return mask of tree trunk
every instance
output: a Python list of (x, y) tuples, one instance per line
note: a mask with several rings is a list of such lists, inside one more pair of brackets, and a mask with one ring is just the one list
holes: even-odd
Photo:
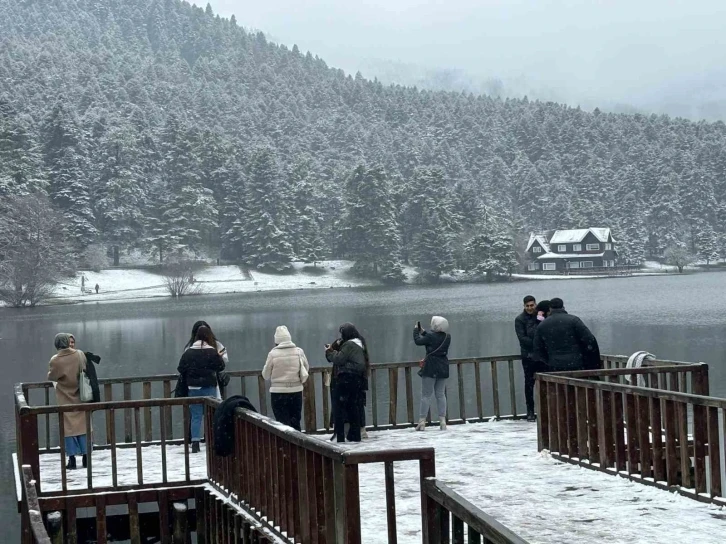
[(161, 243), (160, 242), (158, 246), (159, 250), (159, 254), (160, 264), (163, 262), (163, 248)]
[(113, 265), (115, 266), (119, 266), (119, 250), (118, 246), (113, 246)]
[(679, 273), (682, 273), (684, 268), (685, 267), (681, 265), (677, 265)]

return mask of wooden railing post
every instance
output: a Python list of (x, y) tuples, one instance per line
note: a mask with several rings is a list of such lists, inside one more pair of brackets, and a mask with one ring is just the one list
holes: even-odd
[(437, 544), (438, 540), (436, 537), (438, 505), (431, 497), (427, 491), (427, 486), (431, 485), (432, 481), (428, 478), (435, 478), (435, 458), (423, 459), (419, 461), (420, 472), (421, 492), (422, 506), (421, 510), (422, 514), (422, 542), (425, 544)]
[(548, 411), (547, 390), (547, 383), (541, 380), (539, 373), (535, 378), (535, 395), (537, 411), (537, 424), (538, 452), (545, 449), (550, 450), (549, 439), (549, 432), (548, 421), (549, 415)]
[[(37, 414), (30, 412), (28, 408), (21, 408), (19, 415), (19, 428), (20, 434), (17, 438), (19, 449), (18, 461), (21, 467), (28, 464), (37, 483), (38, 490), (40, 489), (41, 481), (39, 458), (38, 419)], [(65, 461), (61, 459), (61, 464)]]
[(696, 395), (709, 396), (709, 369), (707, 363), (701, 363), (698, 369), (693, 371), (692, 376), (692, 382), (693, 394)]

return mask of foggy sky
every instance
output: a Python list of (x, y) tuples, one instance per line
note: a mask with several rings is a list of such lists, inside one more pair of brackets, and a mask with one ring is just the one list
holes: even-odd
[(637, 105), (687, 98), (699, 93), (705, 101), (713, 97), (726, 98), (726, 37), (726, 3), (721, 0), (581, 0), (364, 0), (211, 0), (213, 11), (227, 17), (234, 13), (240, 25), (263, 31), (281, 42), (321, 56), (330, 65), (354, 72), (370, 59), (384, 59), (435, 68), (459, 68), (477, 76), (496, 77), (505, 80), (523, 79), (534, 88), (551, 88), (569, 102), (620, 102)]

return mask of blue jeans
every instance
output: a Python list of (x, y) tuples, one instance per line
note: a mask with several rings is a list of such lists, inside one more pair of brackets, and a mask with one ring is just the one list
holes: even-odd
[[(190, 405), (191, 427), (191, 441), (196, 442), (200, 441), (202, 437), (202, 421), (204, 410), (204, 405), (200, 404)], [(205, 397), (207, 396), (216, 398), (217, 390), (216, 386), (212, 386), (210, 387), (204, 387), (197, 389), (189, 388), (189, 397)]]
[(64, 437), (65, 450), (66, 456), (82, 455), (86, 454), (87, 448), (87, 438), (85, 434), (84, 435), (70, 436)]

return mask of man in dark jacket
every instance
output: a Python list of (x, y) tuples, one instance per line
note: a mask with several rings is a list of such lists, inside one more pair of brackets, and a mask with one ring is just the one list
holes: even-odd
[(525, 385), (525, 396), (528, 421), (535, 421), (534, 396), (535, 373), (545, 371), (544, 366), (534, 358), (534, 351), (533, 342), (536, 330), (539, 323), (537, 317), (535, 297), (528, 295), (523, 298), (524, 305), (524, 309), (522, 313), (515, 318), (515, 331), (520, 345), (522, 365), (524, 373)]
[(533, 343), (535, 357), (546, 365), (549, 371), (562, 371), (581, 370), (585, 368), (585, 363), (597, 349), (596, 339), (580, 318), (569, 314), (565, 311), (562, 299), (555, 298), (550, 301), (550, 316), (537, 327)]

